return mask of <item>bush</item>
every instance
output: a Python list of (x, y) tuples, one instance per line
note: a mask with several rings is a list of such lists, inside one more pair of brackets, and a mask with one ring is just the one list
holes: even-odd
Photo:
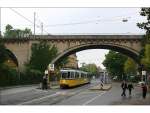
[(0, 66), (0, 87), (8, 86), (17, 85), (21, 85), (32, 84), (36, 84), (42, 81), (43, 73), (37, 70), (33, 70), (29, 69), (22, 73), (17, 73), (19, 72), (15, 69), (12, 69), (7, 66), (3, 65), (4, 66)]
[(19, 81), (18, 73), (16, 69), (12, 69), (5, 65), (1, 66), (0, 67), (0, 74), (1, 72), (0, 77), (0, 82), (1, 80), (0, 85), (1, 86), (6, 86), (17, 85), (19, 83), (18, 79)]
[(38, 83), (42, 81), (43, 73), (37, 70), (29, 69), (27, 69), (25, 73), (22, 73), (21, 78), (21, 84), (34, 84)]

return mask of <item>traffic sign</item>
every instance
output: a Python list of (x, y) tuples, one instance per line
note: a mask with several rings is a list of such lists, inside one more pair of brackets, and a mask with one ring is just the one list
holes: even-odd
[(48, 74), (48, 70), (45, 70), (45, 74)]
[(142, 75), (146, 75), (146, 71), (142, 71)]
[(54, 64), (49, 64), (48, 67), (49, 72), (50, 71), (54, 71)]

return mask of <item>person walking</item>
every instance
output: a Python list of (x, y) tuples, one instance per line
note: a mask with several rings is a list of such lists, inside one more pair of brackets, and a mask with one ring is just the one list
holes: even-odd
[(132, 90), (133, 88), (134, 90), (133, 84), (131, 83), (128, 84), (129, 96), (131, 96)]
[(147, 91), (147, 87), (145, 83), (142, 83), (142, 95), (144, 100), (146, 97)]
[(123, 81), (121, 85), (122, 89), (122, 93), (121, 96), (126, 96), (126, 93), (127, 85), (126, 81)]
[(45, 89), (47, 89), (47, 76), (45, 74), (43, 77), (42, 83), (42, 87), (43, 91)]

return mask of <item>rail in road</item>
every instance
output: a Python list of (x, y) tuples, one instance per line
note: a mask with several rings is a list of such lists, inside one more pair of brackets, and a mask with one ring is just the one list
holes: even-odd
[[(27, 87), (14, 88), (5, 90), (2, 91), (1, 96), (2, 97), (1, 102), (2, 105), (15, 105), (20, 104), (18, 105), (31, 104), (37, 104), (41, 105), (43, 101), (43, 105), (45, 100), (46, 101), (48, 99), (52, 100), (46, 104), (52, 104), (56, 103), (56, 102), (74, 95), (86, 89), (87, 89), (93, 85), (97, 84), (97, 82), (92, 82), (94, 83), (90, 84), (75, 88), (71, 89), (65, 89), (67, 90), (60, 89), (44, 90), (44, 91), (40, 89), (37, 89), (37, 86)], [(55, 100), (57, 99), (55, 97), (59, 98), (59, 100)]]
[[(122, 101), (127, 101), (130, 99), (127, 95), (126, 99), (122, 98), (121, 95), (122, 90), (121, 92), (120, 84), (118, 83), (113, 83), (112, 89), (108, 90), (110, 91), (92, 90), (88, 90), (95, 85), (99, 84), (99, 82), (97, 81), (93, 81), (92, 84), (88, 84), (83, 86), (70, 89), (61, 89), (43, 90), (45, 91), (35, 88), (36, 87), (30, 88), (23, 88), (21, 92), (21, 89), (17, 89), (17, 88), (7, 94), (6, 92), (4, 93), (3, 91), (1, 97), (2, 97), (1, 104), (4, 105), (111, 105), (115, 103), (124, 102)], [(141, 93), (140, 91), (141, 89), (137, 87), (135, 87), (134, 91), (133, 89), (133, 94), (131, 99), (141, 98)], [(14, 93), (15, 91), (19, 91), (15, 93)], [(128, 96), (128, 91), (127, 94)]]

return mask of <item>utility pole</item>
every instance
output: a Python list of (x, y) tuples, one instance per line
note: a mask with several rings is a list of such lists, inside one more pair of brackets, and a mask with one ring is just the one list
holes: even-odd
[(41, 35), (43, 35), (43, 23), (41, 23)]
[(1, 6), (0, 9), (0, 39), (2, 35), (1, 34), (1, 25), (2, 27), (1, 22)]
[(35, 19), (36, 13), (34, 11), (34, 39), (35, 37), (35, 25), (36, 17)]

